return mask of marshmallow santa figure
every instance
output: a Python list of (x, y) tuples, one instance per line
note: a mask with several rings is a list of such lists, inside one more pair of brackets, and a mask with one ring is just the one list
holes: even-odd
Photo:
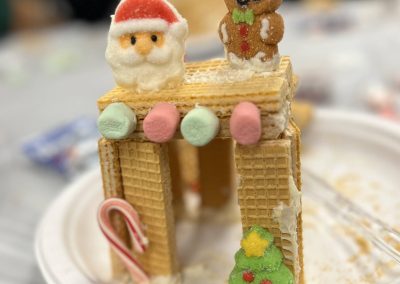
[(116, 83), (123, 88), (139, 92), (148, 91), (157, 91), (161, 89), (175, 86), (181, 82), (185, 72), (184, 63), (185, 41), (188, 34), (188, 23), (167, 0), (122, 0), (118, 6), (111, 22), (106, 53), (106, 58), (112, 69)]
[(275, 12), (282, 4), (282, 0), (224, 0), (229, 11), (220, 23), (219, 30), (220, 37), (225, 46), (227, 57), (233, 67), (251, 69), (255, 71), (275, 71), (279, 64), (280, 58), (278, 48), (278, 43), (282, 40), (284, 32), (284, 25), (283, 18)]

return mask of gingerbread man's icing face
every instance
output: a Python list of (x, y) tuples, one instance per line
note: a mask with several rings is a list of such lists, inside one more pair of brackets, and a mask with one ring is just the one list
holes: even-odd
[(250, 9), (257, 15), (265, 13), (269, 13), (277, 10), (282, 3), (283, 0), (225, 0), (226, 5), (230, 12), (231, 12), (235, 9)]

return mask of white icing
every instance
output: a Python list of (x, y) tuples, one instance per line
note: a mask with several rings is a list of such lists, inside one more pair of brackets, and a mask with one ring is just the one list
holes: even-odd
[(216, 70), (201, 69), (196, 71), (192, 73), (186, 73), (184, 79), (186, 84), (204, 83), (215, 84), (221, 84), (239, 82), (245, 81), (251, 79), (254, 75), (260, 76), (267, 77), (272, 75), (281, 76), (283, 72), (277, 70), (273, 73), (268, 71), (260, 72), (256, 72), (255, 70), (247, 68), (241, 69), (237, 68), (233, 68), (230, 66), (225, 66)]
[(182, 80), (185, 70), (183, 58), (184, 56), (184, 46), (185, 36), (178, 38), (174, 37), (169, 31), (165, 35), (165, 41), (162, 47), (155, 46), (147, 56), (143, 56), (137, 53), (134, 47), (122, 48), (118, 39), (110, 35), (108, 40), (108, 44), (106, 52), (106, 58), (112, 69), (115, 81), (119, 86), (137, 91), (156, 91), (166, 87), (172, 87)]
[(238, 82), (245, 81), (253, 77), (255, 73), (254, 71), (247, 69), (241, 69), (225, 68), (223, 69), (215, 70), (211, 71), (207, 70), (206, 72), (197, 72), (193, 74), (186, 74), (184, 80), (187, 84), (203, 83), (220, 84)]
[(301, 211), (301, 192), (298, 190), (296, 185), (292, 176), (289, 176), (289, 184), (290, 200), (289, 205), (282, 203), (277, 206), (273, 211), (273, 217), (279, 224), (281, 232), (288, 235), (286, 239), (291, 245), (283, 246), (283, 249), (291, 252), (293, 256), (292, 260), (294, 264), (295, 274), (295, 283), (299, 283), (299, 278), (301, 270), (299, 259), (298, 251), (297, 228), (297, 218)]
[(261, 26), (260, 35), (263, 40), (267, 40), (268, 38), (268, 33), (270, 28), (270, 24), (268, 18), (263, 18), (261, 22)]
[(268, 117), (268, 122), (270, 127), (268, 129), (268, 135), (266, 135), (266, 138), (270, 139), (274, 139), (278, 137), (287, 127), (289, 122), (289, 118), (290, 104), (286, 99), (282, 107), (279, 112), (273, 114), (269, 114)]
[(229, 39), (228, 36), (227, 28), (226, 27), (226, 23), (224, 23), (221, 25), (221, 29), (222, 39), (223, 43), (227, 43)]
[(178, 275), (168, 276), (160, 276), (152, 277), (150, 283), (153, 284), (181, 284), (181, 277), (178, 273)]
[(237, 57), (234, 53), (228, 53), (228, 58), (232, 66), (232, 67), (242, 69), (249, 69), (255, 72), (267, 72), (274, 71), (278, 65), (280, 61), (280, 56), (279, 54), (275, 54), (272, 59), (268, 61), (264, 61), (262, 60), (266, 53), (262, 52), (258, 52), (254, 57), (248, 60)]
[(164, 32), (169, 31), (175, 35), (179, 37), (183, 36), (187, 36), (188, 30), (188, 25), (186, 20), (182, 18), (182, 21), (173, 23), (174, 24), (168, 24), (165, 20), (161, 19), (134, 19), (116, 23), (114, 20), (113, 16), (109, 32), (111, 36), (118, 38), (121, 35), (139, 32), (153, 31)]
[(166, 32), (169, 27), (168, 22), (162, 19), (134, 19), (128, 20), (121, 22), (115, 22), (114, 16), (112, 16), (112, 20), (109, 33), (114, 37), (118, 37), (122, 35), (132, 33), (139, 32), (143, 32), (151, 30), (152, 31)]

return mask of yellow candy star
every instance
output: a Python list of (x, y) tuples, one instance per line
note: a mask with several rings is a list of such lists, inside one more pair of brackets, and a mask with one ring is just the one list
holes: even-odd
[(269, 244), (268, 240), (263, 240), (257, 232), (253, 231), (246, 238), (241, 241), (241, 246), (244, 250), (247, 257), (260, 257), (264, 255), (265, 251)]

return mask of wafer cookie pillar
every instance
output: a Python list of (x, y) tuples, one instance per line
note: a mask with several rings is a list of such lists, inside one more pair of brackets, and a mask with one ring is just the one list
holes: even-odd
[[(103, 139), (100, 143), (100, 152), (105, 193), (106, 197), (117, 197), (125, 199), (138, 213), (141, 221), (145, 227), (145, 233), (149, 241), (149, 247), (143, 255), (138, 255), (139, 262), (150, 276), (170, 276), (178, 273), (176, 250), (174, 219), (172, 207), (171, 181), (168, 157), (168, 149), (166, 144), (143, 143), (130, 140), (122, 140), (118, 142), (109, 142)], [(117, 217), (114, 224), (121, 238), (129, 245), (130, 241), (126, 233), (125, 224)], [(118, 258), (112, 257), (114, 277), (119, 278), (124, 271)]]
[[(179, 198), (182, 186), (190, 189), (199, 192), (201, 199), (201, 204), (203, 208), (219, 208), (227, 204), (230, 198), (234, 182), (233, 154), (232, 139), (215, 139), (210, 144), (200, 148), (195, 147), (191, 145), (184, 140), (178, 140), (179, 146), (179, 155), (180, 165), (179, 169), (181, 172), (182, 180), (181, 184), (172, 173), (173, 183), (174, 207), (176, 211), (176, 204), (179, 204)], [(169, 155), (170, 159), (174, 157), (170, 151)], [(171, 162), (171, 172), (174, 166)]]
[(146, 272), (153, 276), (162, 275), (173, 275), (178, 272), (176, 252), (174, 217), (172, 206), (171, 184), (167, 145), (163, 144), (146, 143), (136, 142), (128, 140), (119, 143), (119, 152), (121, 172), (125, 198), (138, 212), (141, 220), (146, 229), (145, 232), (149, 240), (149, 248), (139, 259)]
[[(99, 140), (98, 147), (99, 145), (99, 154), (103, 185), (103, 190), (105, 199), (112, 198), (124, 198), (122, 179), (120, 168), (119, 151), (119, 147), (118, 142), (110, 141), (103, 138)], [(129, 246), (129, 236), (123, 217), (115, 213), (112, 214), (111, 219), (112, 224), (120, 238)], [(113, 275), (115, 279), (122, 279), (127, 272), (120, 258), (110, 249), (112, 268)]]
[(180, 162), (181, 148), (180, 150), (181, 145), (180, 145), (178, 140), (175, 140), (168, 143), (168, 152), (169, 162), (171, 177), (171, 189), (173, 198), (172, 199), (173, 208), (174, 208), (175, 217), (179, 217), (182, 213), (184, 209), (184, 204), (183, 199), (184, 189), (185, 185), (183, 179), (183, 172), (182, 166)]
[(234, 182), (232, 162), (233, 162), (232, 148), (233, 142), (229, 139), (216, 139), (207, 146), (198, 149), (199, 171), (199, 175), (200, 193), (202, 201), (202, 207), (209, 208), (219, 208), (227, 204), (230, 198)]
[[(296, 124), (292, 118), (287, 129), (285, 132), (285, 138), (290, 139), (291, 147), (291, 156), (292, 172), (294, 180), (298, 190), (302, 192), (302, 185), (301, 162), (300, 154), (301, 146), (301, 132), (299, 128)], [(299, 264), (301, 269), (299, 277), (299, 283), (305, 283), (304, 274), (304, 257), (303, 236), (303, 232), (302, 211), (298, 214), (297, 221), (297, 237), (299, 248)]]
[(253, 226), (260, 226), (266, 229), (273, 234), (277, 247), (280, 248), (284, 256), (284, 262), (292, 271), (295, 277), (297, 283), (302, 283), (302, 250), (301, 236), (299, 239), (299, 224), (301, 227), (301, 200), (300, 193), (296, 185), (293, 173), (293, 163), (297, 163), (292, 159), (292, 144), (289, 138), (280, 140), (264, 141), (253, 147), (236, 145), (235, 152), (235, 158), (237, 170), (240, 180), (238, 193), (241, 212), (243, 229), (247, 230)]

